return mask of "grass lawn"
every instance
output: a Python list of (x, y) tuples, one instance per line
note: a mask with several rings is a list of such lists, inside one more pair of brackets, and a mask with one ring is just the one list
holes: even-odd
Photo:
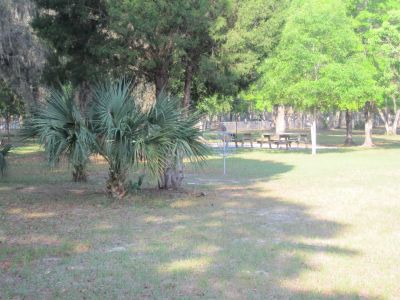
[[(315, 158), (304, 150), (239, 149), (227, 159), (227, 176), (222, 176), (222, 161), (220, 157), (211, 157), (206, 168), (201, 171), (188, 170), (184, 191), (163, 193), (148, 189), (121, 202), (109, 200), (103, 190), (107, 169), (102, 160), (95, 160), (90, 169), (90, 178), (87, 184), (70, 183), (70, 169), (48, 170), (44, 155), (35, 144), (25, 144), (15, 148), (9, 159), (9, 175), (0, 182), (0, 299), (105, 299), (354, 299), (400, 299), (400, 170), (398, 162), (400, 155), (400, 138), (375, 136), (379, 146), (369, 150), (357, 147), (322, 149)], [(336, 146), (344, 141), (343, 131), (322, 132), (319, 141), (324, 145)], [(355, 141), (360, 144), (363, 138), (355, 132)]]

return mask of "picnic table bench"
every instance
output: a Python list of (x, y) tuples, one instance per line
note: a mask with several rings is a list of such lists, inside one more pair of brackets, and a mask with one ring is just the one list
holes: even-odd
[(244, 147), (244, 143), (246, 142), (250, 142), (251, 147), (253, 147), (253, 138), (251, 133), (244, 133), (242, 137), (237, 137), (239, 136), (235, 133), (229, 133), (224, 136), (224, 143), (225, 141), (226, 145), (229, 145), (230, 142), (234, 142), (236, 148), (238, 147), (238, 143), (241, 143), (242, 147)]
[(286, 149), (288, 149), (292, 147), (292, 143), (296, 143), (298, 148), (300, 143), (303, 140), (306, 145), (308, 141), (307, 136), (307, 134), (301, 133), (283, 133), (279, 134), (267, 133), (263, 133), (261, 138), (256, 141), (260, 144), (260, 147), (262, 147), (264, 143), (268, 144), (270, 149), (272, 149), (272, 144), (275, 144), (277, 148), (280, 148), (280, 145), (285, 145)]
[(244, 144), (246, 141), (250, 142), (251, 147), (253, 147), (253, 141), (252, 134), (250, 133), (244, 133), (241, 139), (242, 148), (243, 146), (244, 148)]

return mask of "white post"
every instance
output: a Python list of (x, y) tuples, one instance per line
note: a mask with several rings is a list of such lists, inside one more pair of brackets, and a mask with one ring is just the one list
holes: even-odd
[(317, 143), (316, 130), (316, 121), (317, 117), (316, 116), (316, 112), (314, 108), (314, 110), (312, 124), (311, 128), (311, 132), (312, 150), (312, 155), (316, 155), (316, 147)]
[(226, 175), (226, 148), (227, 144), (226, 140), (228, 137), (225, 133), (224, 136), (223, 151), (223, 174)]

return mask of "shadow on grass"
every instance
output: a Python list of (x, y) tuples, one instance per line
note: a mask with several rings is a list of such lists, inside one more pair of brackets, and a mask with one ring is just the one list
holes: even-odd
[[(95, 206), (98, 187), (91, 183), (85, 186), (56, 184), (44, 192), (38, 188), (26, 189), (6, 188), (0, 191), (0, 214), (4, 239), (1, 244), (4, 256), (0, 259), (11, 260), (10, 255), (30, 255), (23, 269), (2, 269), (0, 277), (0, 294), (15, 298), (36, 295), (46, 298), (64, 298), (175, 299), (179, 298), (232, 299), (348, 299), (378, 299), (377, 296), (337, 291), (333, 281), (328, 292), (319, 292), (318, 284), (313, 282), (308, 290), (300, 286), (296, 288), (285, 283), (298, 280), (305, 273), (316, 271), (315, 265), (310, 263), (312, 256), (351, 257), (362, 255), (357, 250), (332, 244), (331, 240), (341, 234), (348, 227), (340, 223), (317, 218), (310, 213), (308, 206), (295, 203), (289, 199), (268, 196), (269, 192), (252, 183), (261, 180), (273, 180), (293, 169), (292, 165), (270, 161), (229, 157), (227, 168), (229, 174), (221, 179), (222, 158), (211, 159), (202, 176), (191, 176), (187, 180), (201, 184), (212, 182), (214, 186), (207, 185), (207, 196), (195, 197), (189, 194), (162, 193), (139, 201), (116, 203), (111, 207)], [(236, 185), (230, 174), (240, 174), (242, 185)], [(55, 245), (47, 253), (44, 247), (54, 241)], [(51, 174), (46, 174), (47, 185), (52, 184)], [(335, 278), (333, 269), (333, 277), (321, 279), (329, 281)], [(48, 257), (61, 260), (44, 261)]]
[(259, 180), (269, 180), (278, 178), (281, 174), (286, 173), (292, 170), (293, 166), (288, 164), (262, 160), (248, 159), (232, 155), (226, 158), (226, 173), (224, 176), (224, 165), (223, 158), (212, 158), (207, 160), (207, 163), (204, 168), (197, 170), (197, 172), (193, 174), (190, 165), (186, 177), (186, 182), (189, 184), (198, 184), (207, 183), (216, 185), (226, 183), (240, 183), (253, 182)]
[[(164, 211), (152, 211), (151, 215), (143, 216), (134, 222), (124, 220), (125, 226), (134, 226), (143, 230), (135, 243), (139, 244), (146, 243), (145, 248), (132, 246), (125, 252), (108, 255), (105, 264), (111, 266), (119, 265), (121, 260), (126, 260), (128, 256), (139, 258), (140, 266), (136, 265), (138, 260), (123, 263), (128, 268), (136, 268), (140, 273), (140, 278), (147, 278), (135, 283), (134, 297), (167, 298), (181, 297), (185, 298), (254, 299), (268, 298), (301, 299), (360, 299), (358, 293), (299, 291), (287, 287), (282, 283), (295, 279), (305, 272), (312, 272), (316, 268), (307, 261), (310, 256), (322, 254), (332, 256), (355, 256), (360, 254), (357, 250), (321, 243), (317, 240), (329, 240), (342, 232), (347, 226), (336, 222), (314, 218), (308, 211), (306, 206), (292, 203), (286, 200), (263, 196), (264, 191), (255, 188), (245, 191), (241, 188), (230, 186), (216, 188), (221, 197), (215, 199), (193, 200), (187, 201), (178, 206), (173, 202), (175, 209), (172, 215)], [(364, 299), (379, 299), (376, 297), (368, 297), (364, 295)]]

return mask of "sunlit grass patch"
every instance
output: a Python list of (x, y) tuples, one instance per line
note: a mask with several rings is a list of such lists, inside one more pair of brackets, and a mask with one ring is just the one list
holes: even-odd
[(196, 258), (182, 259), (171, 262), (164, 265), (159, 268), (160, 272), (172, 272), (170, 273), (179, 272), (204, 272), (211, 262), (211, 258), (207, 257), (198, 257), (200, 258)]
[(12, 150), (12, 153), (21, 155), (24, 154), (30, 154), (43, 152), (45, 150), (38, 144), (34, 143), (32, 144), (28, 144), (14, 147)]

